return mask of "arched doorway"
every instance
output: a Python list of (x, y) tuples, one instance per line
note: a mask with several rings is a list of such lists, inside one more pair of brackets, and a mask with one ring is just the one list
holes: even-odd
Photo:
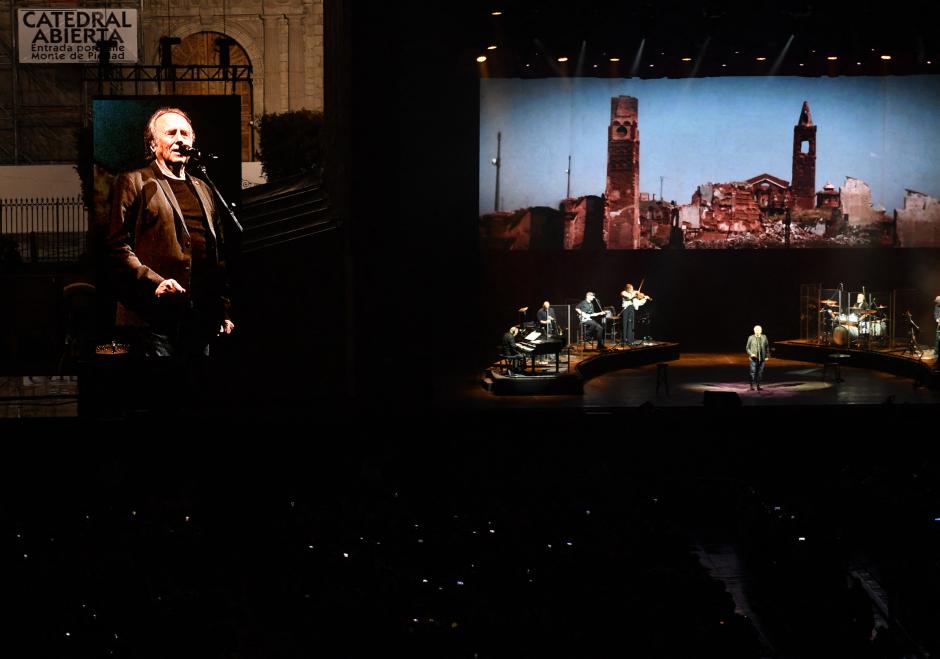
[[(202, 31), (185, 37), (180, 44), (174, 47), (173, 60), (175, 65), (221, 65), (219, 39), (228, 39), (230, 43), (229, 48), (229, 64), (241, 66), (250, 65), (248, 54), (235, 40), (220, 32)], [(252, 92), (250, 83), (246, 81), (236, 82), (221, 80), (209, 82), (178, 82), (175, 87), (176, 93), (187, 95), (206, 95), (239, 94), (241, 99), (241, 152), (243, 161), (253, 160), (251, 149)]]

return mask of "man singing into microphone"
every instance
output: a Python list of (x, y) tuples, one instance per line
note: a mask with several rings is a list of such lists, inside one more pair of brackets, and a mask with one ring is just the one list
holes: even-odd
[[(196, 385), (209, 352), (210, 341), (218, 335), (231, 333), (235, 326), (229, 316), (229, 301), (226, 295), (222, 226), (212, 194), (206, 184), (187, 175), (185, 168), (196, 134), (186, 113), (177, 108), (160, 108), (149, 118), (144, 134), (145, 149), (152, 162), (146, 167), (120, 175), (112, 188), (110, 222), (106, 249), (119, 300), (115, 325), (127, 329), (134, 353), (148, 361), (150, 367), (160, 362), (159, 373), (171, 376), (189, 375), (189, 385)], [(171, 387), (174, 380), (161, 384)]]

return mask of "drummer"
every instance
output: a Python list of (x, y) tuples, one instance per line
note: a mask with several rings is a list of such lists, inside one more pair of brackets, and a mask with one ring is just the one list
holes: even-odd
[(864, 311), (870, 309), (870, 306), (866, 300), (864, 293), (858, 293), (856, 302), (855, 306), (851, 307), (851, 310)]

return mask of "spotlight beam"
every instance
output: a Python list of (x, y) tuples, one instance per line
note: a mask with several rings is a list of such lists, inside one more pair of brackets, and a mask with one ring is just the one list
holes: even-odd
[(792, 33), (785, 45), (775, 60), (768, 74), (768, 75), (773, 76), (777, 74), (790, 47), (794, 39), (794, 35)]
[(635, 77), (638, 73), (639, 68), (643, 51), (645, 44), (645, 38), (643, 38), (640, 43), (634, 59), (629, 73), (630, 77)]
[(691, 72), (690, 77), (696, 77), (697, 74), (701, 66), (705, 53), (710, 42), (710, 35), (704, 41), (697, 54), (693, 68)]
[(585, 62), (586, 58), (586, 41), (582, 41), (581, 46), (578, 57), (576, 67), (575, 76), (579, 77), (582, 76)]
[(551, 57), (547, 51), (547, 49), (540, 39), (534, 37), (533, 42), (541, 53), (552, 70), (558, 77), (565, 77), (558, 63)]

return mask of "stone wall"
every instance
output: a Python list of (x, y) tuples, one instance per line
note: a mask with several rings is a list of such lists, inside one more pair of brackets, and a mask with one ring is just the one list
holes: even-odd
[(844, 186), (840, 189), (841, 195), (842, 212), (848, 216), (849, 226), (868, 225), (885, 221), (885, 210), (881, 208), (873, 208), (871, 202), (871, 187), (862, 180), (847, 176)]
[(940, 247), (940, 201), (924, 193), (908, 190), (904, 200), (904, 208), (895, 210), (898, 240), (901, 247)]

